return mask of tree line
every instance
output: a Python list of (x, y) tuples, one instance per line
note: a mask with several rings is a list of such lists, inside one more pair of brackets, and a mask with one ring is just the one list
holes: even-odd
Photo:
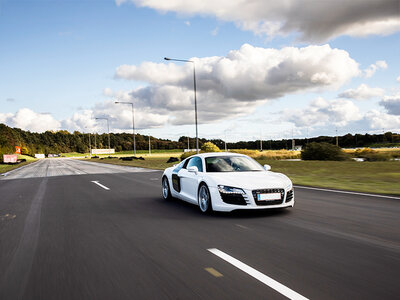
[[(373, 147), (400, 147), (400, 134), (398, 133), (387, 132), (383, 134), (347, 134), (342, 136), (338, 136), (338, 145), (343, 148)], [(227, 149), (258, 149), (269, 150), (292, 149), (292, 139), (283, 139), (279, 140), (269, 140), (241, 141), (233, 143), (227, 143)], [(312, 142), (322, 143), (322, 142), (336, 145), (336, 136), (318, 136), (320, 137), (304, 138), (295, 138), (294, 141), (295, 146), (304, 146)], [(221, 149), (225, 149), (225, 142), (220, 139), (209, 140)]]
[[(89, 152), (89, 134), (76, 131), (72, 133), (65, 130), (53, 131), (47, 131), (43, 133), (38, 133), (27, 131), (17, 128), (12, 128), (4, 124), (0, 124), (0, 154), (14, 153), (16, 145), (22, 147), (22, 154), (33, 155), (36, 153), (63, 153), (74, 152), (85, 153)], [(397, 133), (387, 132), (384, 134), (347, 134), (338, 138), (339, 146), (348, 148), (355, 147), (382, 146), (389, 146), (400, 145), (400, 135)], [(161, 139), (150, 136), (151, 148), (159, 150), (184, 149), (188, 148), (195, 149), (195, 137), (182, 136), (176, 141), (165, 139)], [(133, 138), (132, 134), (126, 133), (110, 133), (110, 144), (117, 152), (133, 150)], [(282, 139), (280, 140), (266, 140), (262, 141), (262, 149), (267, 150), (292, 149), (292, 139)], [(233, 143), (227, 143), (227, 149), (261, 149), (261, 140), (254, 141), (241, 141)], [(322, 136), (306, 139), (295, 139), (295, 145), (303, 146), (311, 142), (324, 142), (336, 144), (336, 137)], [(91, 134), (91, 146), (99, 148), (108, 148), (108, 134)], [(147, 150), (149, 137), (146, 135), (136, 134), (136, 150)], [(199, 142), (199, 148), (205, 143), (210, 141), (216, 145), (221, 149), (225, 149), (225, 142), (221, 139), (216, 139), (208, 140), (200, 137)]]

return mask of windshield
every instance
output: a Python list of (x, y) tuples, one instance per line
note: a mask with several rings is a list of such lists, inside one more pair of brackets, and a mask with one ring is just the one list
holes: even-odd
[(217, 157), (209, 157), (205, 159), (206, 163), (206, 172), (233, 172), (254, 171), (262, 171), (264, 170), (262, 166), (254, 160), (248, 157), (242, 156), (219, 156)]

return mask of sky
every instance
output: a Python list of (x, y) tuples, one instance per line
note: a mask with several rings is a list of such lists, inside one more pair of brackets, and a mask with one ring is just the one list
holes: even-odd
[[(194, 113), (193, 66), (196, 72), (199, 137), (209, 139), (220, 138), (229, 141), (264, 139), (301, 138), (315, 136), (354, 133), (380, 133), (388, 131), (400, 132), (400, 0), (337, 0), (333, 1), (305, 0), (271, 1), (218, 0), (187, 1), (181, 0), (0, 0), (0, 123), (34, 132), (64, 130), (86, 132), (107, 132), (107, 121), (94, 119), (99, 116), (108, 118), (111, 132), (132, 132), (132, 114), (130, 105), (115, 104), (115, 101), (133, 102), (135, 110), (135, 127), (137, 133), (176, 140), (181, 136), (195, 136)], [(165, 61), (164, 57), (190, 60), (194, 63)]]

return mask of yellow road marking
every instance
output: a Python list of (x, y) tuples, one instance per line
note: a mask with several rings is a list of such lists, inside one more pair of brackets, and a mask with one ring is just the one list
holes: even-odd
[(205, 270), (211, 274), (216, 277), (223, 277), (223, 274), (222, 274), (213, 268), (205, 268)]

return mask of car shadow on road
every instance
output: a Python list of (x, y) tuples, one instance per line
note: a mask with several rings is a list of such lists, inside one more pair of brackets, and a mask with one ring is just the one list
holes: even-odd
[(237, 210), (230, 212), (213, 212), (212, 215), (216, 216), (216, 217), (237, 219), (256, 218), (275, 217), (279, 217), (287, 215), (291, 213), (290, 209), (284, 208), (277, 208), (275, 209), (271, 209), (249, 210)]
[(237, 219), (256, 218), (275, 217), (279, 217), (287, 215), (291, 213), (290, 210), (292, 209), (284, 208), (271, 209), (247, 210), (237, 210), (230, 212), (219, 212), (215, 211), (207, 214), (203, 214), (200, 210), (198, 206), (186, 202), (175, 198), (168, 201), (161, 199), (161, 202), (165, 204), (164, 208), (172, 209), (177, 213), (182, 213), (187, 215), (205, 218), (216, 218)]

